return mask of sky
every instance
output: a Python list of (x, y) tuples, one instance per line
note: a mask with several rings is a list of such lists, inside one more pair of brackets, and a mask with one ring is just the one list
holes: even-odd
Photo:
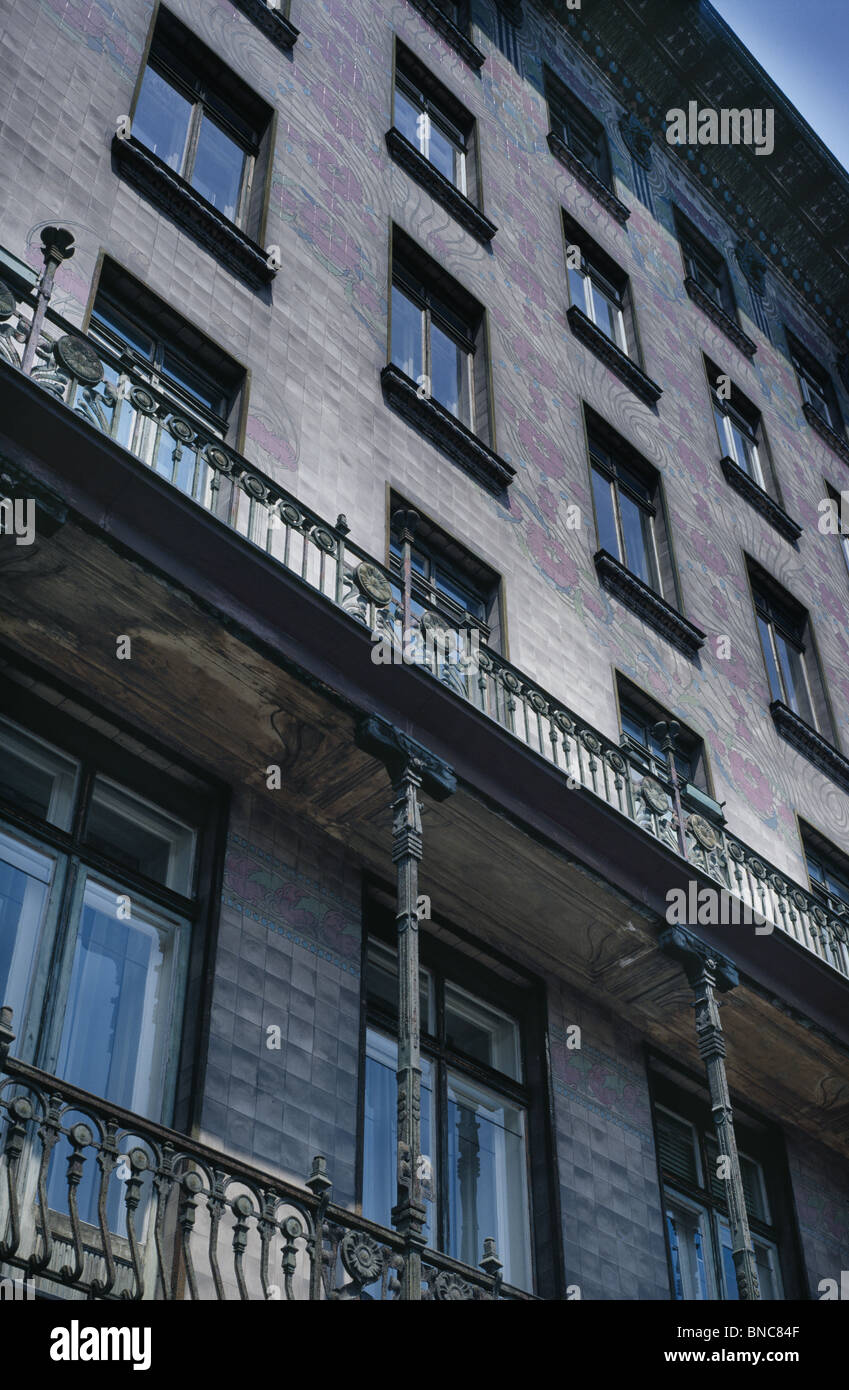
[(709, 0), (713, 6), (845, 168), (849, 170), (849, 0)]

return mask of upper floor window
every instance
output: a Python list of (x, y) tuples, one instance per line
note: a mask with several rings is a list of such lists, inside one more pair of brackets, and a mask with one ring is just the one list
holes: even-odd
[(460, 285), (451, 279), (404, 234), (397, 229), (393, 237), (393, 260), (391, 330), (391, 361), (421, 387), (426, 397), (431, 397), (482, 439), (488, 436), (488, 416), (483, 311)]
[(606, 252), (564, 211), (563, 221), (569, 289), (571, 304), (581, 310), (591, 322), (625, 354), (635, 361), (640, 359), (629, 279)]
[(170, 1120), (191, 926), (195, 914), (199, 825), (191, 794), (145, 768), (134, 784), (115, 765), (112, 746), (63, 748), (5, 718), (0, 725), (0, 997), (14, 1008), (18, 1055), (84, 1090), (156, 1120)]
[(843, 426), (841, 414), (833, 382), (829, 374), (806, 348), (788, 331), (787, 339), (791, 357), (797, 376), (803, 400), (830, 429), (838, 433), (842, 431)]
[(849, 491), (839, 492), (826, 483), (826, 495), (832, 505), (835, 529), (839, 539), (847, 569), (849, 569)]
[(271, 109), (165, 9), (159, 15), (132, 117), (132, 135), (227, 219), (254, 236), (259, 235), (270, 150)]
[(546, 97), (548, 102), (551, 130), (598, 180), (609, 188), (613, 185), (608, 143), (603, 125), (551, 70), (546, 68), (544, 73)]
[(750, 570), (757, 622), (772, 700), (781, 702), (812, 728), (830, 737), (831, 727), (817, 660), (814, 651), (809, 616), (802, 606), (752, 562)]
[(675, 221), (687, 277), (730, 318), (735, 318), (736, 306), (730, 275), (724, 258), (680, 211), (675, 210)]
[[(653, 1081), (654, 1114), (658, 1159), (662, 1179), (665, 1232), (675, 1300), (736, 1300), (739, 1296), (734, 1265), (727, 1195), (728, 1179), (720, 1176), (719, 1148), (708, 1104), (699, 1102), (692, 1094), (671, 1086), (664, 1077)], [(754, 1250), (761, 1299), (783, 1299), (781, 1248), (783, 1231), (777, 1227), (777, 1210), (778, 1163), (763, 1136), (746, 1130), (736, 1110), (739, 1156), (746, 1207)]]
[(849, 914), (849, 857), (842, 853), (811, 827), (803, 825), (801, 831), (806, 862), (812, 891), (827, 906), (838, 907)]
[(739, 392), (733, 392), (731, 398), (727, 398), (718, 391), (713, 375), (712, 398), (715, 421), (722, 451), (760, 487), (766, 490), (766, 479), (759, 442), (759, 429), (760, 423), (758, 413), (745, 402)]
[[(500, 651), (501, 635), (500, 606), (500, 580), (495, 572), (433, 523), (419, 515), (411, 555), (413, 616), (418, 619), (426, 612), (436, 610), (459, 627), (475, 628), (481, 633), (481, 640)], [(394, 573), (401, 575), (401, 549), (396, 527), (390, 532), (390, 564)], [(391, 503), (391, 516), (406, 505), (394, 494)]]
[(668, 552), (665, 524), (657, 476), (632, 452), (627, 452), (610, 439), (591, 430), (589, 440), (592, 483), (599, 545), (653, 590), (670, 602), (674, 593), (674, 583), (667, 560)]
[[(659, 705), (624, 679), (617, 680), (621, 727), (635, 760), (642, 765), (642, 769), (666, 781), (668, 777), (668, 761), (664, 746), (664, 731), (657, 726), (671, 720), (671, 716)], [(692, 784), (702, 791), (708, 791), (703, 741), (689, 729), (679, 723), (674, 754), (676, 771), (680, 782)]]
[[(422, 1064), (421, 1150), (430, 1161), (433, 1199), (428, 1205), (427, 1243), (472, 1267), (480, 1265), (485, 1237), (494, 1235), (506, 1282), (525, 1290), (533, 1289), (529, 1153), (529, 1090), (527, 1086), (522, 1025), (518, 1011), (507, 1002), (509, 991), (495, 987), (498, 998), (483, 988), (484, 972), (477, 970), (458, 978), (448, 954), (423, 944), (420, 1005)], [(397, 1118), (397, 957), (393, 948), (374, 937), (369, 943), (366, 994), (367, 1023), (363, 1145), (363, 1215), (388, 1227), (396, 1198)]]
[(474, 123), (454, 96), (423, 67), (409, 50), (398, 44), (396, 55), (396, 78), (394, 100), (394, 125), (419, 152), (462, 193), (473, 200), (477, 199), (473, 146)]

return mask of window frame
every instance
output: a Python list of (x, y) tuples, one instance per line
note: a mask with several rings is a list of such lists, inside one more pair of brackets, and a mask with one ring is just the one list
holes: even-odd
[[(676, 753), (676, 767), (682, 787), (691, 786), (713, 799), (713, 788), (704, 740), (676, 716), (667, 711), (626, 677), (614, 671), (618, 719), (621, 732), (620, 742), (624, 739), (627, 746), (653, 776), (667, 784), (670, 780), (665, 755), (654, 752), (649, 739), (645, 744), (626, 728), (626, 718), (635, 724), (641, 724), (649, 736), (653, 725), (674, 720), (680, 725), (679, 742), (682, 751)], [(682, 757), (686, 758), (691, 776), (683, 775), (681, 765)]]
[(844, 506), (841, 493), (830, 484), (827, 479), (824, 480), (826, 495), (835, 506), (838, 519), (838, 530), (837, 537), (844, 559), (847, 571), (849, 574), (849, 526), (843, 529), (842, 518), (844, 511), (849, 519), (849, 502)]
[[(610, 146), (605, 125), (548, 65), (543, 66), (543, 84), (549, 119), (549, 129), (570, 151), (573, 156), (611, 193), (615, 194)], [(592, 163), (583, 154), (594, 138), (596, 148)]]
[[(849, 916), (849, 856), (842, 855), (840, 850), (810, 824), (799, 820), (799, 833), (811, 892), (826, 909), (833, 912), (835, 908), (830, 904), (837, 903)], [(834, 880), (839, 886), (839, 891), (835, 891), (829, 884)], [(818, 874), (811, 870), (818, 869)]]
[[(567, 289), (570, 305), (580, 310), (594, 327), (630, 362), (643, 371), (643, 357), (630, 277), (613, 259), (609, 254), (565, 209), (561, 209), (561, 226), (564, 243)], [(593, 290), (597, 291), (616, 310), (618, 334), (613, 338), (598, 320)], [(579, 270), (568, 264), (568, 246), (576, 246), (580, 249), (581, 265)], [(580, 300), (576, 295), (576, 278), (580, 283)]]
[[(795, 373), (802, 402), (808, 405), (826, 427), (843, 440), (845, 429), (843, 416), (831, 374), (819, 364), (792, 331), (785, 327), (785, 336), (790, 359)], [(815, 404), (815, 398), (819, 399), (825, 408), (825, 413)]]
[[(823, 713), (829, 714), (816, 651), (813, 645), (810, 616), (796, 601), (784, 593), (763, 572), (750, 572), (752, 599), (762, 656), (771, 698), (781, 702), (806, 724), (825, 737), (832, 737), (831, 720), (824, 724)], [(797, 655), (810, 712), (810, 719), (790, 699), (778, 638)], [(767, 653), (767, 643), (772, 664), (772, 671)]]
[[(692, 279), (704, 295), (733, 322), (737, 324), (737, 303), (729, 267), (725, 256), (709, 244), (706, 238), (681, 209), (675, 206), (673, 210), (674, 226), (686, 278)], [(693, 274), (693, 269), (700, 272), (703, 266), (707, 271), (708, 277), (714, 284), (719, 293), (719, 297), (705, 286), (699, 274)]]
[(403, 136), (397, 117), (397, 100), (399, 91), (409, 105), (417, 109), (424, 124), (416, 142), (405, 136), (425, 159), (444, 177), (448, 177), (430, 157), (430, 126), (435, 126), (454, 149), (454, 174), (450, 181), (458, 193), (480, 207), (480, 189), (477, 175), (476, 122), (449, 90), (432, 74), (409, 48), (396, 38), (394, 60), (392, 102), (392, 123)]
[[(592, 494), (597, 537), (601, 548), (606, 548), (602, 542), (595, 477), (601, 477), (609, 486), (614, 527), (617, 543), (614, 559), (667, 603), (677, 602), (677, 586), (673, 585), (673, 594), (665, 592), (656, 525), (659, 515), (663, 524), (665, 520), (660, 499), (651, 500), (651, 493), (657, 494), (657, 484), (642, 483), (633, 467), (628, 467), (632, 460), (622, 461), (610, 447), (601, 444), (591, 431), (588, 438), (588, 447)], [(643, 517), (648, 519), (651, 541), (650, 552), (643, 551), (649, 562), (646, 567), (653, 573), (654, 582), (645, 579), (629, 563), (621, 513), (620, 488)], [(632, 478), (640, 485), (635, 487)], [(641, 491), (650, 495), (640, 496)]]
[[(543, 1037), (546, 1011), (545, 995), (539, 982), (487, 947), (490, 963), (481, 962), (478, 943), (452, 927), (448, 935), (456, 944), (450, 945), (427, 930), (420, 930), (421, 966), (436, 980), (434, 1009), (437, 1021), (437, 1034), (429, 1032), (424, 1018), (421, 1023), (421, 1055), (434, 1063), (436, 1210), (431, 1249), (445, 1250), (448, 1225), (448, 1201), (446, 1193), (447, 1089), (449, 1070), (456, 1071), (524, 1111), (524, 1170), (527, 1201), (527, 1234), (531, 1292), (563, 1286), (562, 1251), (546, 1241), (535, 1219), (535, 1211), (558, 1209), (558, 1192), (552, 1180), (552, 1132), (545, 1097), (551, 1089)], [(523, 1081), (517, 1081), (450, 1046), (439, 1036), (444, 1027), (443, 998), (446, 984), (451, 984), (511, 1018), (518, 1024)], [(366, 986), (369, 941), (376, 941), (395, 952), (394, 916), (385, 904), (370, 899), (363, 931), (359, 1115), (357, 1157), (357, 1208), (361, 1213), (364, 1189), (363, 1142), (365, 1119), (365, 1065), (367, 1029), (372, 1028), (392, 1039), (397, 1039), (397, 1009), (369, 999)], [(522, 985), (506, 980), (493, 969), (500, 960), (522, 979)], [(460, 943), (476, 950), (475, 958), (467, 957)]]

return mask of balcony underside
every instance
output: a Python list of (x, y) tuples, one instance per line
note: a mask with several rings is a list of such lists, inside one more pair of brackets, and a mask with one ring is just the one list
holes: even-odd
[[(30, 663), (138, 729), (180, 750), (204, 770), (266, 798), (270, 813), (284, 809), (341, 841), (380, 880), (392, 882), (387, 774), (354, 744), (354, 728), (362, 712), (377, 711), (450, 762), (461, 780), (457, 794), (425, 813), (422, 890), (431, 896), (435, 913), (548, 975), (561, 977), (602, 1002), (661, 1047), (698, 1068), (689, 988), (680, 969), (656, 949), (669, 889), (686, 886), (697, 870), (587, 790), (568, 790), (563, 773), (416, 667), (374, 665), (365, 628), (217, 522), (106, 439), (93, 445), (86, 425), (24, 381), (24, 399), (12, 416), (17, 440), (0, 440), (0, 454), (26, 466), (69, 503), (72, 515), (53, 535), (28, 547), (6, 547), (0, 582), (6, 642)], [(761, 937), (742, 927), (696, 927), (700, 935), (736, 960), (744, 980), (723, 1011), (731, 1086), (754, 1105), (849, 1154), (849, 1089), (846, 1085), (846, 980), (779, 930)], [(282, 765), (283, 791), (266, 791), (264, 772), (271, 761)], [(132, 660), (115, 660), (115, 636), (132, 635)], [(50, 465), (27, 457), (22, 441), (36, 437)]]

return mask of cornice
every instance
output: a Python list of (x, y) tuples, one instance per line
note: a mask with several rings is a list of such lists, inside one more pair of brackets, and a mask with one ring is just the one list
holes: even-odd
[(833, 429), (829, 425), (809, 402), (805, 401), (802, 405), (802, 411), (808, 423), (832, 450), (840, 456), (845, 463), (849, 464), (849, 444), (845, 438)]
[(695, 657), (706, 640), (706, 635), (608, 552), (602, 549), (593, 556), (598, 575), (605, 588), (619, 598), (641, 618), (690, 658)]
[(785, 739), (831, 779), (845, 790), (849, 792), (849, 760), (822, 736), (781, 701), (773, 701), (770, 705), (770, 712), (777, 729)]
[(409, 423), (422, 433), (433, 444), (491, 490), (499, 492), (509, 486), (515, 475), (515, 469), (492, 450), (460, 421), (433, 398), (421, 396), (415, 382), (394, 364), (389, 363), (381, 372), (381, 383), (386, 401)]
[(723, 310), (698, 284), (692, 277), (686, 276), (683, 283), (689, 297), (725, 334), (747, 357), (752, 358), (757, 350), (756, 344), (747, 336), (734, 319)]
[(392, 126), (385, 136), (387, 147), (393, 159), (459, 221), (472, 235), (485, 244), (491, 241), (498, 229), (494, 223), (488, 218), (396, 128)]
[(720, 462), (726, 481), (786, 539), (794, 545), (801, 535), (803, 528), (797, 523), (729, 456), (724, 456)]
[(624, 226), (630, 216), (630, 211), (603, 181), (586, 165), (554, 131), (550, 131), (547, 138), (550, 151), (594, 196), (619, 223)]
[(280, 10), (270, 8), (265, 0), (233, 0), (234, 4), (283, 51), (290, 51), (299, 36), (299, 31)]
[(638, 397), (650, 406), (654, 406), (662, 394), (662, 388), (650, 378), (604, 333), (599, 329), (577, 305), (572, 305), (567, 311), (566, 317), (575, 336), (587, 346), (630, 387)]

